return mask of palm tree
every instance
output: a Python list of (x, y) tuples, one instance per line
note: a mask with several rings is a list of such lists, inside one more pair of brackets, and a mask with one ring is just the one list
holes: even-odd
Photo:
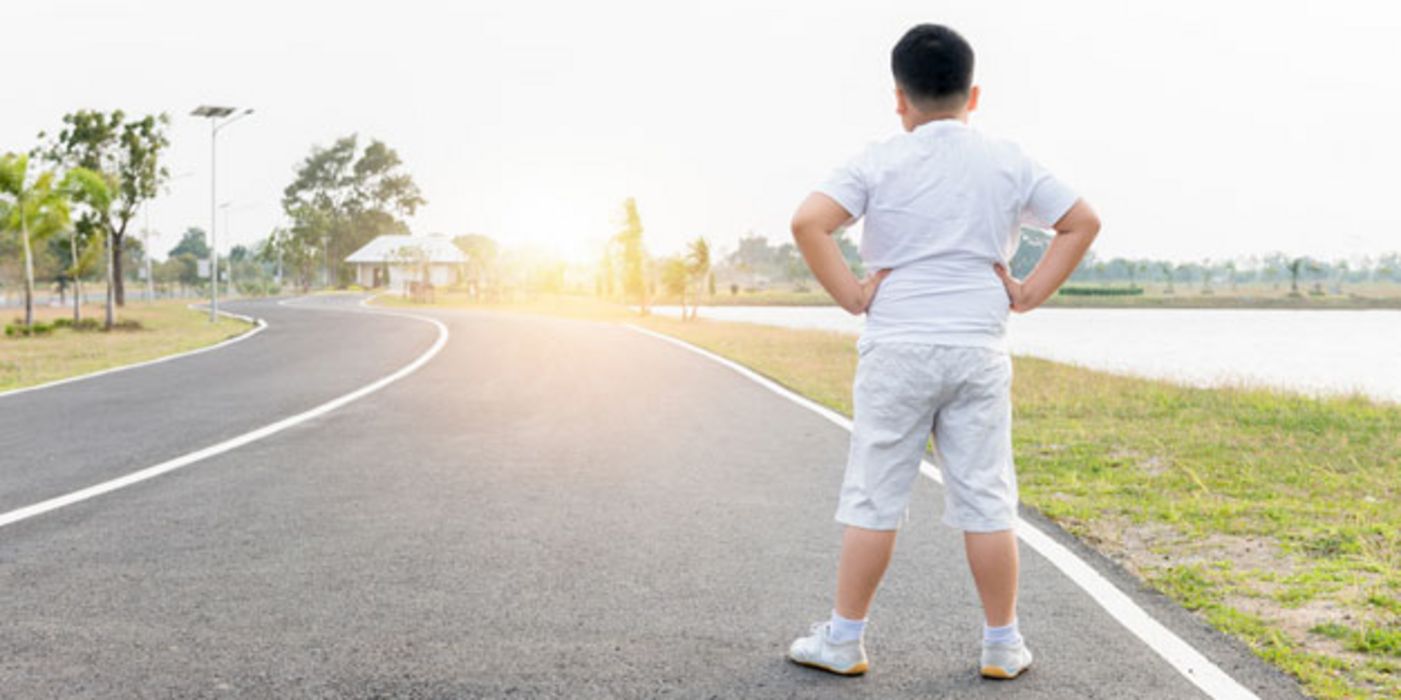
[(24, 320), (26, 332), (32, 331), (34, 278), (33, 259), (33, 243), (44, 239), (68, 226), (69, 214), (66, 192), (54, 186), (55, 173), (47, 170), (30, 181), (28, 170), (28, 156), (10, 153), (0, 158), (0, 230), (17, 232), (22, 242), (25, 274), (25, 313)]
[[(688, 244), (688, 250), (686, 258), (686, 265), (689, 281), (695, 281), (698, 285), (703, 284), (710, 272), (711, 262), (710, 249), (708, 243), (704, 237), (698, 237)], [(693, 298), (692, 310), (689, 316), (693, 319), (697, 317), (700, 297), (700, 292), (698, 288)], [(686, 314), (683, 302), (683, 319)]]
[[(66, 173), (60, 185), (61, 189), (68, 193), (71, 200), (83, 203), (97, 211), (106, 211), (110, 205), (111, 195), (107, 180), (96, 172), (76, 166)], [(73, 321), (77, 322), (81, 320), (81, 275), (92, 261), (91, 253), (97, 249), (90, 246), (87, 251), (80, 251), (80, 239), (93, 237), (76, 230), (71, 232), (69, 239), (72, 267), (68, 272), (74, 283)]]

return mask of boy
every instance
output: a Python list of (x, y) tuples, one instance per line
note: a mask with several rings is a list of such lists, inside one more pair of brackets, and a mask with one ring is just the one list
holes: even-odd
[[(1027, 312), (1044, 302), (1074, 270), (1100, 229), (1099, 219), (1085, 202), (1011, 144), (977, 133), (966, 124), (981, 92), (972, 82), (974, 55), (966, 40), (948, 27), (926, 24), (914, 27), (895, 45), (892, 56), (897, 111), (906, 133), (874, 145), (838, 171), (802, 204), (792, 221), (793, 236), (818, 281), (849, 313), (867, 313), (854, 389), (854, 427), (835, 519), (845, 526), (837, 574), (835, 602), (830, 620), (812, 625), (811, 635), (794, 641), (788, 653), (792, 661), (848, 676), (869, 670), (862, 638), (868, 610), (891, 556), (897, 531), (931, 431), (945, 486), (944, 524), (963, 530), (966, 553), (985, 614), (980, 672), (985, 677), (1015, 679), (1033, 660), (1017, 628), (1018, 551), (1014, 529), (1018, 499), (1011, 445), (1011, 361), (1003, 341), (1008, 312)], [(1005, 267), (1017, 248), (1021, 223), (1057, 231), (1046, 253), (1024, 282), (1012, 278)], [(859, 282), (847, 266), (830, 234), (864, 215), (861, 258), (875, 274)]]

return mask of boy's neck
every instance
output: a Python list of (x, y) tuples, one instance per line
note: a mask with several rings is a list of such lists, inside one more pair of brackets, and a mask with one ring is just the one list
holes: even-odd
[(908, 131), (913, 131), (923, 125), (938, 121), (956, 121), (967, 124), (970, 113), (966, 110), (959, 110), (954, 112), (943, 112), (931, 114), (911, 114), (908, 124)]

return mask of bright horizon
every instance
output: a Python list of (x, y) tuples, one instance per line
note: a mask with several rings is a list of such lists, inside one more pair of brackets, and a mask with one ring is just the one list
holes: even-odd
[(828, 171), (871, 141), (895, 134), (887, 51), (903, 31), (920, 20), (947, 23), (966, 35), (978, 53), (977, 81), (986, 92), (974, 126), (1017, 141), (1094, 203), (1107, 223), (1095, 254), (1194, 261), (1282, 251), (1332, 260), (1401, 250), (1388, 205), (1401, 181), (1394, 170), (1401, 157), (1401, 90), (1390, 71), (1401, 62), (1401, 10), (1356, 2), (1295, 2), (1266, 13), (1232, 4), (1191, 2), (1153, 9), (1105, 2), (1007, 4), (895, 2), (880, 5), (714, 3), (665, 9), (654, 3), (504, 3), (443, 11), (421, 2), (397, 3), (391, 15), (372, 5), (148, 3), (137, 9), (87, 2), (57, 2), (7, 9), (13, 27), (63, 26), (63, 34), (18, 30), (0, 49), (11, 65), (28, 66), (6, 81), (12, 98), (0, 115), (0, 151), (28, 151), (40, 130), (55, 131), (64, 113), (83, 108), (170, 113), (169, 191), (150, 205), (153, 253), (162, 258), (187, 226), (209, 227), (209, 124), (188, 114), (199, 104), (227, 104), (257, 111), (220, 135), (220, 203), (228, 202), (229, 228), (219, 212), (219, 248), (252, 243), (281, 223), (280, 193), (311, 148), (352, 132), (396, 148), (429, 202), (410, 222), (415, 233), (486, 234), (509, 247), (547, 249), (575, 261), (596, 259), (626, 196), (638, 199), (650, 253), (665, 256), (700, 234), (726, 252), (749, 230), (782, 242), (793, 207)]

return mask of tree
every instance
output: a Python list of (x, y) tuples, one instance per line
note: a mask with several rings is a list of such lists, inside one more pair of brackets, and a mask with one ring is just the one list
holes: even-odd
[(125, 306), (123, 252), (128, 226), (139, 210), (142, 203), (157, 196), (161, 186), (168, 178), (168, 172), (161, 162), (161, 153), (170, 145), (165, 130), (169, 123), (167, 114), (149, 115), (137, 121), (127, 121), (123, 110), (115, 110), (107, 115), (95, 110), (80, 110), (63, 116), (64, 128), (42, 151), (46, 159), (63, 168), (81, 167), (104, 176), (109, 190), (107, 206), (100, 208), (90, 205), (79, 226), (85, 229), (98, 228), (107, 240), (108, 274), (108, 324), (110, 328), (113, 305)]
[[(101, 243), (105, 240), (98, 235), (100, 227), (82, 225), (72, 227), (69, 238), (69, 250), (72, 264), (67, 273), (74, 282), (73, 320), (77, 322), (81, 320), (82, 275), (91, 269), (100, 254), (106, 260), (105, 247)], [(69, 170), (64, 179), (65, 190), (74, 193), (73, 199), (94, 210), (105, 210), (110, 208), (111, 195), (107, 179), (99, 173), (82, 167), (76, 167)], [(107, 304), (106, 327), (110, 330), (113, 321), (111, 305)]]
[(283, 281), (284, 246), (289, 234), (287, 230), (282, 228), (276, 228), (265, 238), (255, 245), (254, 259), (271, 268), (274, 272), (275, 283), (280, 287)]
[(404, 268), (409, 275), (417, 271), (420, 279), (417, 283), (411, 282), (406, 276), (402, 292), (404, 297), (408, 298), (412, 295), (413, 300), (421, 302), (429, 300), (427, 296), (430, 282), (430, 260), (427, 252), (421, 247), (414, 245), (402, 245), (390, 251), (388, 257), (391, 265), (396, 265)]
[(1294, 297), (1300, 296), (1298, 285), (1299, 278), (1306, 262), (1305, 258), (1296, 258), (1289, 262), (1287, 268), (1290, 274), (1291, 282), (1291, 288), (1289, 296)]
[[(688, 248), (684, 263), (688, 287), (692, 283), (701, 284), (710, 273), (711, 263), (710, 247), (705, 237), (698, 237), (688, 244)], [(697, 317), (700, 297), (700, 293), (698, 289), (693, 296), (693, 302), (689, 317), (693, 319)], [(682, 317), (686, 318), (686, 310), (683, 297)]]
[(0, 229), (18, 234), (24, 257), (25, 288), (24, 292), (25, 310), (24, 321), (27, 333), (33, 326), (34, 257), (33, 242), (44, 240), (68, 225), (69, 210), (64, 192), (55, 186), (55, 173), (51, 171), (41, 173), (31, 180), (29, 176), (29, 159), (27, 155), (10, 154), (0, 157)]
[(469, 277), (473, 285), (472, 294), (479, 297), (483, 290), (489, 286), (494, 274), (498, 248), (496, 242), (488, 236), (477, 234), (467, 234), (453, 238), (454, 243), (468, 258), (467, 266)]
[(176, 246), (169, 251), (168, 256), (175, 257), (184, 254), (190, 254), (196, 259), (205, 259), (209, 257), (209, 249), (203, 229), (196, 227), (189, 227), (184, 233)]
[(304, 259), (319, 251), (328, 276), (338, 279), (348, 275), (348, 269), (337, 263), (337, 275), (330, 275), (331, 260), (339, 261), (378, 235), (409, 232), (405, 219), (426, 203), (412, 177), (404, 171), (398, 154), (381, 141), (373, 140), (361, 151), (358, 147), (358, 137), (354, 134), (336, 140), (328, 149), (316, 145), (300, 166), (293, 182), (284, 189), (282, 206), (292, 222), (292, 235), (284, 241), (288, 247), (298, 247), (295, 258)]
[(645, 254), (643, 243), (643, 229), (634, 198), (628, 197), (623, 204), (622, 228), (614, 237), (621, 250), (622, 261), (623, 291), (625, 295), (635, 298), (642, 314), (648, 314), (647, 286), (644, 272)]
[(689, 273), (687, 261), (683, 257), (675, 256), (664, 260), (662, 264), (662, 280), (663, 286), (669, 294), (679, 298), (681, 307), (681, 317), (683, 321), (687, 319), (687, 293)]

